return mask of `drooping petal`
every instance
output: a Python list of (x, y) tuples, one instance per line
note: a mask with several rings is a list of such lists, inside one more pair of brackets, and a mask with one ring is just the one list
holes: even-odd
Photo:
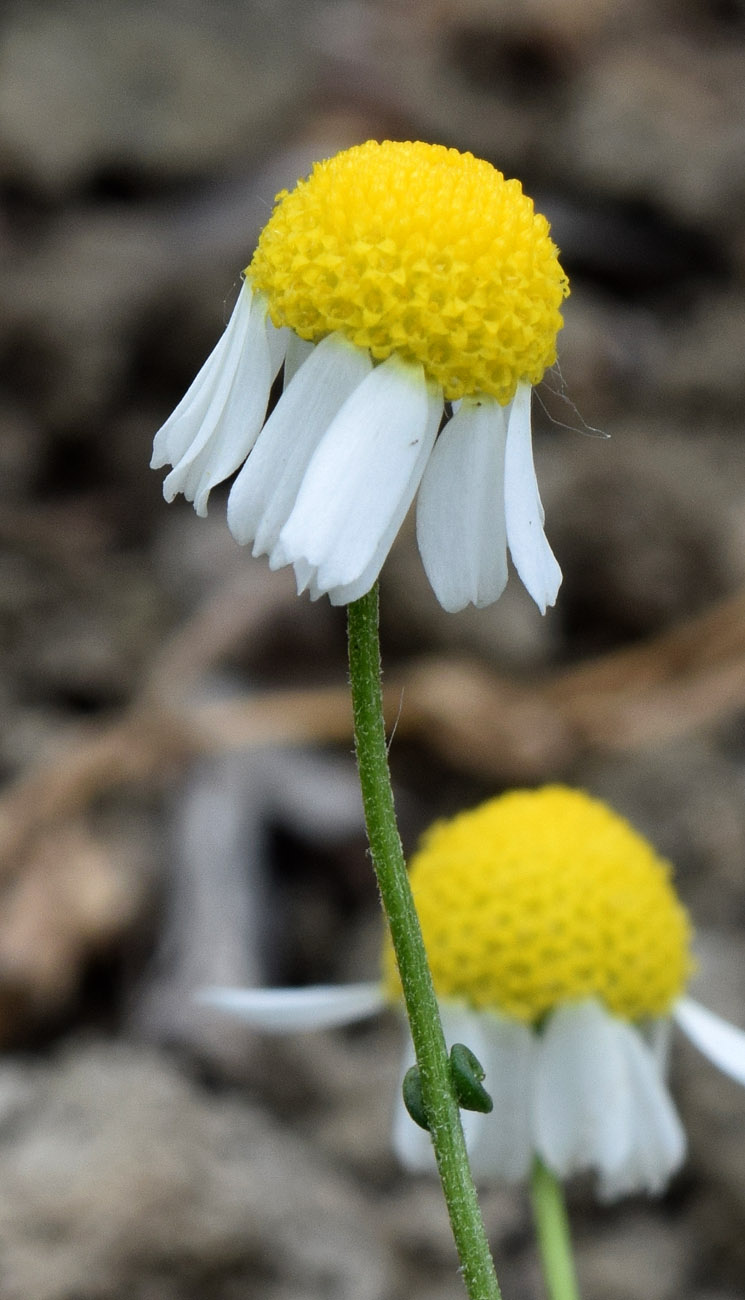
[[(297, 586), (298, 596), (314, 583), (316, 569), (306, 561), (301, 559), (294, 562), (294, 568)], [(276, 569), (287, 563), (283, 550), (279, 542), (270, 556), (269, 564), (271, 569)]]
[(265, 424), (250, 455), (235, 481), (229, 495), (227, 517), (230, 530), (240, 544), (256, 541), (252, 552), (256, 555), (271, 552), (276, 545), (280, 531), (292, 510), (307, 466), (320, 440), (339, 409), (373, 367), (369, 355), (334, 333), (320, 342), (297, 371)]
[(745, 1086), (745, 1032), (712, 1012), (691, 998), (681, 998), (674, 1007), (673, 1014), (676, 1022), (694, 1045), (722, 1071)]
[[(530, 1126), (530, 1100), (534, 1045), (534, 1035), (528, 1027), (502, 1017), (473, 1011), (455, 1003), (443, 1002), (440, 1007), (443, 1029), (448, 1047), (459, 1041), (472, 1050), (485, 1069), (484, 1086), (494, 1102), (494, 1110), (488, 1114), (462, 1109), (461, 1118), (472, 1170), (476, 1177), (517, 1180), (527, 1176), (533, 1156), (532, 1137)], [(408, 1031), (393, 1126), (393, 1147), (402, 1165), (413, 1172), (434, 1171), (435, 1164), (430, 1135), (413, 1122), (403, 1104), (401, 1088), (406, 1071), (416, 1062)]]
[[(275, 327), (267, 311), (265, 319), (266, 323), (266, 334), (269, 351), (272, 382), (276, 377), (285, 360), (288, 348), (294, 337), (293, 331), (287, 327)], [(256, 295), (260, 302), (264, 301), (261, 295)]]
[(480, 608), (497, 600), (507, 583), (506, 532), (504, 509), (504, 479), (506, 422), (503, 408), (495, 400), (485, 399), (477, 404), (465, 400), (437, 440), (422, 478), (417, 501), (417, 537), (424, 568), (438, 600), (447, 612), (457, 612), (470, 603)]
[(199, 992), (198, 999), (200, 1003), (231, 1015), (264, 1032), (294, 1032), (329, 1028), (354, 1022), (380, 1012), (386, 1002), (379, 983), (369, 982), (351, 985), (290, 988), (257, 989), (208, 988)]
[(540, 1038), (538, 1049), (534, 1099), (534, 1117), (536, 1149), (549, 1168), (563, 1178), (577, 1171), (609, 1165), (617, 1168), (630, 1148), (632, 1119), (631, 1104), (623, 1058), (610, 1018), (594, 1000), (559, 1007), (551, 1016)]
[(673, 1023), (669, 1015), (647, 1019), (639, 1028), (644, 1041), (650, 1049), (658, 1072), (663, 1079), (667, 1077), (672, 1039)]
[(209, 454), (203, 453), (204, 459), (194, 491), (194, 504), (197, 515), (206, 515), (209, 495), (212, 489), (227, 478), (242, 464), (255, 443), (264, 422), (271, 386), (282, 363), (282, 334), (273, 327), (265, 311), (254, 309), (233, 385), (211, 444)]
[(663, 1190), (672, 1174), (682, 1163), (686, 1148), (686, 1139), (682, 1125), (653, 1054), (633, 1026), (618, 1021), (632, 1109), (632, 1139), (626, 1157), (616, 1166), (609, 1164), (600, 1168), (599, 1192), (602, 1197), (609, 1200), (640, 1190), (657, 1195)]
[(283, 390), (287, 389), (295, 374), (312, 353), (315, 345), (308, 341), (301, 339), (294, 331), (290, 331), (284, 361)]
[(524, 1024), (495, 1014), (483, 1013), (477, 1017), (481, 1031), (479, 1039), (473, 1029), (464, 1041), (475, 1052), (485, 1071), (484, 1086), (493, 1099), (494, 1110), (484, 1117), (478, 1139), (469, 1149), (473, 1171), (478, 1176), (486, 1176), (512, 1182), (527, 1178), (534, 1154), (531, 1100), (537, 1045), (537, 1039), (533, 1030)]
[(494, 1062), (489, 1060), (483, 1015), (456, 1003), (443, 1002), (440, 1007), (442, 1023), (448, 1049), (456, 1043), (462, 1043), (472, 1051), (485, 1070), (484, 1086), (495, 1102), (495, 1112), (485, 1113), (461, 1108), (461, 1120), (472, 1172), (478, 1178), (493, 1175), (494, 1171), (488, 1156), (484, 1158), (499, 1098), (495, 1098), (491, 1085), (499, 1086), (495, 1078)]
[[(206, 514), (209, 495), (212, 488), (229, 476), (243, 462), (254, 443), (263, 423), (272, 382), (281, 361), (282, 344), (279, 335), (268, 320), (265, 301), (258, 295), (252, 295), (250, 312), (241, 330), (236, 332), (225, 355), (221, 374), (196, 437), (165, 480), (163, 493), (170, 501), (178, 491), (194, 503), (198, 515)], [(273, 331), (271, 349), (268, 335)]]
[[(408, 483), (401, 495), (398, 507), (392, 515), (387, 527), (382, 534), (368, 564), (356, 580), (351, 583), (330, 588), (327, 594), (331, 604), (337, 606), (349, 604), (366, 593), (376, 580), (403, 522), (426, 465), (442, 416), (442, 400), (429, 390), (428, 420), (419, 455), (413, 463)], [(324, 593), (315, 579), (310, 583), (312, 599), (316, 599)]]
[(315, 581), (320, 593), (353, 584), (378, 561), (382, 541), (387, 539), (396, 520), (399, 526), (410, 504), (435, 437), (437, 400), (426, 383), (422, 368), (391, 356), (369, 374), (343, 405), (323, 437), (307, 468), (294, 509), (280, 535), (279, 543), (284, 562), (305, 561), (316, 570)]
[(524, 585), (542, 612), (555, 602), (561, 580), (561, 571), (546, 539), (543, 529), (544, 513), (540, 498), (533, 461), (530, 409), (531, 389), (527, 383), (520, 383), (509, 410), (505, 458), (505, 506), (507, 541), (515, 567)]
[[(392, 1143), (395, 1154), (404, 1168), (414, 1173), (433, 1172), (436, 1166), (430, 1134), (416, 1124), (408, 1113), (404, 1104), (402, 1090), (404, 1077), (410, 1067), (417, 1063), (409, 1030), (405, 1027), (405, 1048), (401, 1065), (393, 1123)], [(439, 1005), (443, 1030), (448, 1047), (457, 1042), (465, 1043), (481, 1061), (483, 1038), (479, 1015), (456, 1003), (445, 1002)], [(463, 1110), (461, 1116), (469, 1156), (479, 1148), (485, 1123), (491, 1116)]]
[(601, 1193), (609, 1198), (633, 1191), (659, 1191), (682, 1159), (686, 1145), (682, 1127), (651, 1050), (633, 1027), (611, 1015), (592, 999), (555, 1010), (542, 1034), (539, 1047), (534, 1100), (536, 1150), (549, 1167), (563, 1177), (589, 1168), (599, 1172)]
[(416, 1062), (413, 1045), (407, 1028), (405, 1032), (405, 1046), (401, 1063), (394, 1104), (392, 1131), (392, 1144), (394, 1152), (402, 1167), (412, 1173), (433, 1172), (436, 1167), (430, 1134), (416, 1124), (407, 1111), (404, 1104), (402, 1091), (404, 1078), (407, 1072)]
[(157, 469), (166, 464), (175, 465), (182, 459), (198, 436), (216, 395), (220, 404), (224, 401), (245, 336), (252, 307), (252, 292), (243, 284), (229, 321), (217, 344), (203, 365), (183, 398), (155, 435), (150, 466)]

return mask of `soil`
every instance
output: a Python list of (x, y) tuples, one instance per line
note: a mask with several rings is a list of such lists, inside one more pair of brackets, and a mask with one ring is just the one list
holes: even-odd
[[(221, 489), (203, 521), (181, 500), (167, 507), (149, 461), (152, 438), (215, 342), (275, 194), (334, 151), (371, 137), (432, 139), (483, 155), (521, 181), (549, 218), (572, 284), (557, 366), (536, 394), (534, 447), (550, 539), (565, 573), (557, 607), (542, 619), (515, 578), (491, 609), (447, 616), (432, 597), (407, 523), (382, 574), (383, 645), (393, 738), (391, 758), (406, 849), (431, 821), (514, 784), (566, 780), (607, 798), (670, 858), (697, 931), (697, 997), (745, 1027), (745, 8), (739, 0), (529, 0), (415, 0), (158, 0), (7, 1), (0, 16), (0, 838), (0, 1300), (455, 1300), (463, 1294), (438, 1185), (399, 1171), (388, 1146), (402, 1036), (393, 1014), (353, 1030), (265, 1039), (204, 1011), (193, 996), (203, 984), (335, 982), (375, 977), (381, 933), (350, 749), (343, 611), (296, 597), (291, 579), (237, 548), (227, 530)], [(602, 1206), (582, 1179), (568, 1188), (583, 1294), (591, 1300), (736, 1300), (745, 1293), (745, 1093), (676, 1039), (670, 1079), (689, 1137), (689, 1160), (664, 1197)], [(485, 1186), (482, 1201), (506, 1300), (532, 1300), (543, 1295), (525, 1190)]]

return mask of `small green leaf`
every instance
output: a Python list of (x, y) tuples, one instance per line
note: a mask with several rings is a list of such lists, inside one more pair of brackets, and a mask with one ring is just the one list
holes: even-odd
[(462, 1108), (483, 1113), (490, 1113), (493, 1108), (493, 1101), (482, 1084), (485, 1074), (483, 1067), (471, 1050), (463, 1044), (457, 1043), (452, 1046), (450, 1054), (450, 1064), (451, 1076), (457, 1100)]
[(429, 1132), (429, 1126), (422, 1096), (420, 1069), (415, 1064), (405, 1074), (402, 1087), (404, 1104), (410, 1116), (418, 1126), (424, 1130)]

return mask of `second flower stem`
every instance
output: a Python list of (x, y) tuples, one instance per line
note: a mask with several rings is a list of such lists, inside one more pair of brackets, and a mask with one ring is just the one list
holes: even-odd
[(555, 1175), (536, 1157), (531, 1175), (531, 1197), (545, 1281), (550, 1300), (579, 1300), (579, 1292), (575, 1273), (568, 1219), (562, 1188)]
[(355, 744), (368, 837), (376, 875), (398, 965), (421, 1082), (422, 1097), (465, 1285), (470, 1300), (502, 1300), (469, 1165), (457, 1101), (453, 1092), (447, 1050), (421, 932), (410, 886), (397, 824), (389, 772), (382, 702), (381, 669), (378, 630), (378, 584), (366, 595), (348, 606), (349, 665), (354, 717)]

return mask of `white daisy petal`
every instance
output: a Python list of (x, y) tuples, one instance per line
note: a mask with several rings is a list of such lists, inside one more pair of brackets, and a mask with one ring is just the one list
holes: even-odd
[(290, 330), (288, 342), (284, 360), (283, 389), (286, 390), (298, 369), (309, 357), (314, 349), (314, 344), (299, 337), (294, 331)]
[[(403, 1101), (403, 1081), (408, 1069), (417, 1063), (408, 1027), (405, 1036), (405, 1047), (400, 1072), (396, 1106), (394, 1112), (392, 1142), (395, 1153), (403, 1167), (414, 1173), (435, 1172), (436, 1166), (430, 1134), (418, 1126), (408, 1113)], [(447, 1045), (451, 1047), (454, 1042), (465, 1043), (481, 1061), (483, 1046), (483, 1036), (480, 1016), (455, 1003), (445, 1002), (440, 1005), (441, 1020)], [(491, 1117), (477, 1112), (461, 1111), (461, 1117), (466, 1143), (474, 1173), (481, 1173), (474, 1165), (473, 1154), (478, 1151), (484, 1130), (484, 1122)]]
[(405, 1045), (401, 1063), (395, 1098), (392, 1129), (392, 1144), (394, 1152), (402, 1167), (412, 1173), (433, 1172), (436, 1167), (430, 1134), (416, 1124), (407, 1111), (403, 1099), (403, 1082), (407, 1071), (417, 1063), (413, 1046), (407, 1027), (405, 1033)]
[[(441, 1020), (448, 1050), (457, 1042), (467, 1046), (486, 1069), (484, 1058), (486, 1051), (484, 1025), (484, 1018), (480, 1013), (471, 1011), (459, 1003), (440, 1003)], [(461, 1121), (472, 1171), (478, 1178), (493, 1171), (480, 1158), (488, 1127), (493, 1119), (493, 1114), (461, 1109)], [(483, 1085), (490, 1091), (486, 1078)]]
[(289, 327), (275, 327), (268, 314), (268, 305), (267, 303), (266, 326), (266, 334), (269, 351), (272, 382), (277, 375), (285, 360), (288, 348), (295, 335)]
[(198, 999), (201, 1004), (226, 1012), (265, 1032), (291, 1032), (324, 1029), (351, 1023), (379, 1012), (386, 1003), (379, 983), (361, 983), (347, 986), (313, 986), (298, 988), (251, 989), (243, 988), (208, 988), (199, 992)]
[[(298, 596), (303, 593), (314, 580), (315, 576), (315, 568), (303, 560), (297, 560), (294, 565)], [(284, 558), (278, 559), (282, 554), (279, 544), (270, 557), (270, 568), (275, 569), (289, 562)]]
[[(202, 417), (206, 411), (213, 392), (224, 367), (225, 355), (229, 350), (236, 334), (243, 334), (252, 307), (252, 292), (244, 282), (228, 322), (220, 338), (202, 366), (182, 399), (155, 435), (151, 463), (151, 468), (158, 468), (163, 465), (176, 463), (187, 450), (192, 439), (188, 435), (188, 428), (197, 413)], [(184, 416), (189, 416), (189, 422), (184, 421)]]
[(221, 405), (232, 381), (232, 374), (245, 337), (252, 306), (252, 293), (244, 283), (224, 332), (179, 404), (155, 435), (151, 468), (158, 468), (165, 464), (176, 465), (186, 454), (198, 436), (216, 394)]
[[(345, 605), (359, 598), (369, 590), (377, 578), (403, 522), (429, 456), (442, 417), (442, 402), (430, 392), (428, 422), (421, 444), (421, 450), (412, 467), (409, 481), (401, 494), (398, 507), (391, 516), (388, 526), (383, 532), (367, 566), (354, 582), (327, 589), (330, 603), (336, 606)], [(315, 580), (311, 585), (311, 598), (316, 599), (325, 592)]]
[(507, 540), (515, 567), (525, 587), (543, 613), (548, 605), (554, 605), (561, 581), (561, 571), (543, 532), (544, 511), (540, 499), (533, 461), (530, 412), (531, 388), (527, 383), (520, 383), (509, 409), (505, 461), (505, 505)]
[(240, 329), (236, 329), (224, 357), (218, 382), (214, 387), (208, 407), (195, 437), (164, 482), (164, 494), (169, 501), (179, 492), (194, 502), (197, 514), (206, 515), (209, 494), (212, 488), (229, 476), (244, 460), (256, 440), (263, 421), (273, 378), (281, 361), (276, 339), (274, 362), (271, 356), (267, 332), (272, 328), (267, 318), (266, 303), (259, 295), (252, 295), (249, 315), (242, 318)]
[[(530, 1169), (533, 1153), (530, 1126), (530, 1087), (535, 1037), (528, 1027), (501, 1017), (471, 1011), (457, 1004), (445, 1002), (440, 1007), (443, 1029), (448, 1047), (459, 1041), (471, 1049), (485, 1069), (484, 1085), (494, 1101), (494, 1109), (489, 1114), (462, 1109), (461, 1118), (472, 1170), (478, 1178), (494, 1177), (512, 1181), (525, 1177)], [(411, 1119), (403, 1103), (401, 1089), (406, 1072), (416, 1062), (409, 1033), (400, 1074), (398, 1100), (394, 1116), (393, 1133), (394, 1150), (402, 1164), (412, 1172), (433, 1172), (435, 1163), (430, 1136)]]
[(657, 1195), (664, 1189), (671, 1175), (682, 1163), (686, 1148), (685, 1134), (680, 1120), (651, 1050), (633, 1026), (617, 1020), (615, 1027), (622, 1052), (632, 1116), (631, 1142), (623, 1159), (616, 1164), (609, 1162), (600, 1167), (599, 1193), (607, 1200), (641, 1190)]
[(526, 1177), (531, 1167), (533, 1152), (530, 1099), (536, 1046), (535, 1034), (528, 1026), (495, 1013), (475, 1012), (454, 1004), (443, 1003), (440, 1008), (445, 1036), (449, 1047), (458, 1042), (465, 1044), (477, 1057), (485, 1071), (484, 1086), (494, 1102), (493, 1110), (487, 1114), (462, 1109), (461, 1118), (472, 1170), (476, 1177), (515, 1181)]
[(289, 563), (304, 560), (316, 569), (316, 582), (320, 592), (355, 584), (372, 563), (396, 519), (401, 522), (411, 501), (436, 434), (436, 423), (432, 413), (438, 403), (427, 386), (421, 366), (410, 365), (393, 356), (373, 370), (343, 405), (326, 432), (310, 462), (293, 511), (280, 534), (280, 544)]
[(644, 1040), (650, 1049), (658, 1072), (663, 1079), (667, 1076), (669, 1063), (673, 1024), (669, 1016), (647, 1019), (640, 1028)]
[(633, 1119), (623, 1055), (611, 1018), (593, 999), (563, 1006), (552, 1013), (539, 1040), (534, 1098), (535, 1149), (547, 1165), (561, 1177), (590, 1168), (618, 1168), (630, 1150)]
[(600, 1175), (600, 1191), (607, 1199), (634, 1191), (659, 1192), (682, 1159), (686, 1148), (683, 1129), (651, 1051), (635, 1028), (611, 1015), (593, 1000), (559, 1008), (552, 1015), (540, 1040), (534, 1100), (537, 1152), (550, 1168), (561, 1176), (592, 1168)]
[(507, 1181), (518, 1181), (527, 1177), (533, 1160), (531, 1087), (535, 1066), (537, 1040), (534, 1031), (524, 1024), (496, 1014), (482, 1013), (478, 1016), (481, 1026), (480, 1042), (473, 1030), (462, 1040), (475, 1052), (485, 1071), (484, 1087), (493, 1099), (494, 1109), (485, 1119), (477, 1144), (471, 1148), (471, 1161), (474, 1173)]
[(271, 552), (276, 545), (280, 531), (292, 510), (308, 464), (321, 438), (341, 406), (371, 370), (372, 364), (367, 354), (335, 333), (319, 343), (292, 379), (263, 428), (251, 453), (236, 479), (230, 492), (227, 515), (229, 528), (239, 543), (246, 544), (255, 539), (254, 555)]
[(486, 398), (478, 403), (464, 402), (438, 438), (422, 478), (417, 505), (417, 537), (424, 568), (440, 604), (449, 612), (457, 612), (470, 603), (480, 608), (497, 600), (507, 582), (506, 535), (504, 511), (504, 477), (506, 422), (504, 410), (495, 400)]
[(710, 1011), (693, 999), (683, 998), (674, 1006), (673, 1013), (676, 1022), (694, 1045), (713, 1063), (722, 1071), (745, 1086), (745, 1032)]
[(243, 463), (259, 435), (265, 416), (272, 384), (283, 359), (278, 337), (264, 310), (254, 310), (251, 315), (243, 352), (240, 358), (233, 383), (207, 456), (194, 492), (194, 504), (197, 515), (206, 515), (210, 490), (227, 478)]

